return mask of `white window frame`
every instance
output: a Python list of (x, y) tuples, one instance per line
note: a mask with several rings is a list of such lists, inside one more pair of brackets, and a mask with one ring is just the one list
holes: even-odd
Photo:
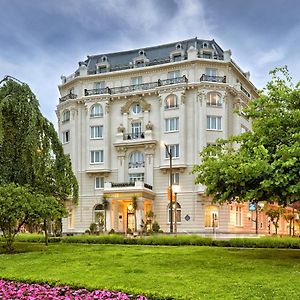
[(104, 151), (102, 150), (91, 150), (90, 153), (90, 164), (96, 164), (103, 163), (104, 161)]
[(137, 114), (141, 113), (141, 111), (142, 109), (140, 104), (138, 103), (134, 103), (136, 104), (133, 104), (132, 108), (132, 112), (133, 114)]
[[(165, 110), (174, 109), (178, 109), (179, 107), (179, 103), (177, 95), (173, 94), (168, 95), (165, 99)], [(168, 101), (168, 97), (169, 99), (170, 97), (174, 97), (174, 105), (170, 105), (170, 101)]]
[(132, 77), (131, 80), (131, 85), (133, 86), (133, 90), (140, 90), (141, 88), (142, 80), (143, 80), (142, 76), (138, 76), (136, 77)]
[(70, 121), (70, 110), (65, 110), (64, 112), (63, 110), (62, 117), (62, 124), (66, 123)]
[[(171, 144), (167, 145), (169, 152), (171, 151), (172, 153), (172, 158), (178, 158), (180, 157), (180, 153), (179, 144)], [(169, 155), (167, 149), (165, 149), (165, 159), (169, 159)]]
[(179, 185), (180, 180), (180, 176), (179, 172), (175, 172), (173, 173), (172, 174), (172, 185)]
[[(103, 125), (96, 125), (94, 126), (90, 126), (90, 139), (103, 139)], [(96, 134), (97, 132), (99, 135), (98, 137)], [(98, 127), (98, 131), (97, 129)]]
[(62, 134), (62, 144), (66, 144), (70, 142), (70, 130), (65, 130), (67, 131), (63, 131)]
[(208, 115), (207, 118), (207, 130), (218, 131), (222, 131), (222, 116), (218, 116)]
[(144, 153), (140, 151), (134, 151), (130, 154), (129, 161), (129, 167), (130, 169), (139, 168), (144, 168), (145, 166), (145, 160)]
[(235, 226), (239, 227), (243, 226), (243, 222), (242, 218), (243, 214), (243, 210), (241, 206), (236, 206), (235, 213)]
[[(180, 203), (177, 202), (177, 218), (176, 223), (179, 224), (181, 223), (182, 219), (182, 208), (180, 204)], [(168, 222), (170, 225), (170, 218), (171, 214), (170, 207), (170, 202), (167, 206)], [(174, 223), (175, 219), (175, 203), (173, 203), (172, 206), (172, 220)]]
[(132, 183), (136, 182), (137, 181), (144, 182), (144, 173), (130, 173), (129, 176), (129, 182)]
[(96, 176), (98, 177), (95, 177), (94, 185), (95, 189), (96, 190), (105, 188), (104, 187), (104, 177)]
[(165, 132), (178, 132), (179, 130), (179, 117), (173, 117), (171, 118), (166, 118), (165, 121)]
[[(95, 103), (95, 104), (91, 106), (90, 111), (90, 118), (96, 118), (103, 117), (103, 108), (101, 104), (99, 103)], [(96, 107), (99, 107), (99, 113), (97, 110), (95, 114), (94, 110), (96, 110)]]
[[(222, 102), (222, 98), (220, 94), (216, 92), (209, 92), (206, 97), (207, 101), (206, 100), (206, 105), (210, 107), (219, 107), (221, 108), (223, 104)], [(213, 96), (218, 97), (218, 101), (216, 98), (214, 101)]]

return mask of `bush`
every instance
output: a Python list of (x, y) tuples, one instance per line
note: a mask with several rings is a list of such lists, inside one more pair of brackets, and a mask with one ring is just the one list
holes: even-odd
[(160, 227), (157, 221), (154, 221), (152, 227), (152, 231), (156, 233), (158, 233), (160, 229)]

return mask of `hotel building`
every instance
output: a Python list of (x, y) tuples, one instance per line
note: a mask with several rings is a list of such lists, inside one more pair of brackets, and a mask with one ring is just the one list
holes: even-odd
[[(251, 129), (251, 124), (239, 111), (258, 95), (255, 87), (249, 80), (249, 73), (244, 73), (231, 58), (231, 50), (224, 51), (214, 40), (202, 40), (195, 38), (168, 44), (114, 53), (108, 53), (88, 56), (85, 61), (79, 62), (79, 68), (69, 77), (61, 76), (62, 82), (59, 88), (61, 97), (57, 106), (58, 126), (65, 153), (70, 155), (74, 171), (79, 182), (79, 201), (76, 206), (68, 205), (69, 215), (63, 222), (63, 233), (68, 234), (84, 233), (89, 228), (91, 223), (99, 223), (108, 231), (112, 229), (117, 232), (141, 231), (149, 216), (153, 215), (163, 231), (169, 232), (171, 215), (175, 220), (174, 209), (170, 209), (168, 190), (170, 179), (170, 161), (168, 153), (172, 151), (172, 183), (181, 187), (177, 193), (176, 232), (203, 233), (219, 232), (226, 233), (255, 233), (255, 212), (249, 215), (248, 204), (235, 204), (213, 205), (210, 198), (205, 195), (205, 188), (201, 185), (195, 185), (195, 175), (191, 173), (193, 166), (201, 163), (198, 153), (209, 144), (214, 144), (217, 138), (226, 138)], [(260, 233), (268, 232), (268, 221), (262, 212), (258, 219)]]

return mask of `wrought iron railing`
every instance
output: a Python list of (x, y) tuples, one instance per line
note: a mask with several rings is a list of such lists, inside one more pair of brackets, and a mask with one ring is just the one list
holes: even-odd
[(145, 166), (145, 162), (129, 162), (129, 168), (144, 168)]
[(76, 99), (77, 97), (77, 95), (72, 93), (70, 93), (64, 96), (59, 99), (61, 103), (62, 102), (63, 102), (70, 99)]
[(111, 183), (111, 186), (114, 187), (130, 187), (135, 186), (135, 183), (133, 182), (125, 182), (121, 183)]
[(103, 88), (93, 89), (87, 90), (89, 89), (84, 89), (84, 95), (86, 96), (93, 95), (106, 94), (110, 94), (110, 89), (107, 87)]
[(150, 185), (146, 183), (144, 183), (144, 187), (151, 190), (153, 189), (152, 185)]
[(139, 91), (153, 89), (158, 87), (163, 86), (181, 83), (187, 83), (188, 81), (187, 77), (185, 76), (181, 76), (183, 77), (178, 77), (170, 79), (162, 80), (159, 79), (158, 81), (154, 82), (145, 83), (132, 85), (117, 87), (110, 88), (108, 87), (100, 89), (85, 89), (84, 91), (84, 95), (86, 96), (102, 94), (109, 94), (114, 95), (112, 94), (126, 93), (135, 91)]
[(211, 82), (226, 83), (226, 76), (217, 76), (202, 74), (201, 79), (200, 77), (200, 82), (204, 81)]
[(143, 139), (145, 138), (144, 132), (137, 132), (135, 133), (124, 133), (123, 138), (125, 140)]
[[(134, 187), (136, 186), (135, 182), (125, 182), (121, 183), (111, 183), (111, 187), (114, 188), (119, 188)], [(152, 186), (146, 183), (144, 183), (143, 186), (148, 189), (152, 190), (153, 188)]]

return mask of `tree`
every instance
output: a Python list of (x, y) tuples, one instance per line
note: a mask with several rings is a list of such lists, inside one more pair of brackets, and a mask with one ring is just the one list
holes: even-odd
[(265, 213), (270, 219), (270, 220), (273, 224), (275, 228), (275, 235), (277, 235), (278, 230), (279, 226), (279, 222), (280, 216), (284, 214), (286, 211), (284, 208), (276, 205), (272, 205), (268, 204), (270, 205), (266, 205), (264, 209)]
[[(63, 153), (63, 149), (53, 125), (44, 117), (40, 111), (38, 101), (35, 96), (31, 91), (28, 85), (19, 83), (9, 79), (0, 89), (0, 185), (15, 183), (22, 186), (28, 185), (31, 189), (30, 193), (36, 193), (43, 196), (50, 201), (50, 197), (54, 197), (61, 202), (70, 201), (76, 202), (78, 198), (78, 186), (77, 181), (72, 171), (70, 158)], [(45, 225), (47, 225), (47, 218), (45, 218)]]
[(276, 202), (281, 205), (285, 206), (298, 200), (300, 196), (300, 96), (299, 83), (295, 86), (291, 83), (291, 79), (286, 68), (281, 68), (270, 72), (272, 79), (261, 93), (259, 98), (250, 102), (248, 108), (244, 110), (245, 115), (252, 120), (252, 132), (248, 132), (232, 137), (227, 140), (218, 140), (216, 146), (209, 146), (200, 153), (202, 164), (194, 167), (193, 172), (197, 174), (196, 183), (206, 184), (206, 193), (212, 196), (215, 202), (234, 201), (261, 201)]
[(21, 227), (28, 224), (39, 222), (48, 218), (54, 219), (57, 218), (61, 218), (65, 212), (64, 207), (61, 202), (52, 196), (44, 197), (46, 196), (31, 191), (29, 187), (21, 186), (12, 183), (10, 184), (2, 184), (0, 187), (0, 228), (6, 241), (6, 249), (10, 254), (13, 250), (13, 243), (15, 236), (20, 230)]
[(137, 226), (136, 222), (137, 224), (136, 216), (136, 212), (138, 205), (138, 201), (137, 203), (138, 197), (135, 195), (133, 195), (132, 198), (132, 205), (134, 212), (135, 227), (134, 229), (135, 233), (137, 230)]

